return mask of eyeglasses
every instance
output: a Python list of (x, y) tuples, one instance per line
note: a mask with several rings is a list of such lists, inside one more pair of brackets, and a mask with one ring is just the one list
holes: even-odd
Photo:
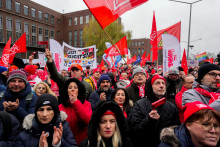
[(216, 78), (218, 75), (220, 78), (220, 74), (215, 73), (211, 72), (212, 73), (207, 73), (208, 75), (214, 78)]
[(213, 126), (213, 128), (214, 128), (216, 132), (220, 132), (220, 128), (219, 124), (214, 124), (206, 122), (194, 122), (201, 125), (202, 125), (203, 129), (206, 131), (211, 131)]

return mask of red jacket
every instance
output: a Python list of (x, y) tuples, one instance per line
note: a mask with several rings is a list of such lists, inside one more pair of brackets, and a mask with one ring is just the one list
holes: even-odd
[(87, 130), (89, 122), (91, 118), (92, 112), (91, 104), (87, 101), (85, 100), (84, 104), (83, 104), (78, 100), (72, 104), (72, 106), (65, 107), (61, 104), (59, 105), (59, 109), (60, 111), (64, 111), (68, 116), (66, 120), (69, 122), (69, 125), (71, 129), (76, 140), (77, 144), (78, 144), (82, 143), (80, 142), (87, 138)]
[(188, 89), (183, 86), (182, 87), (181, 91), (178, 92), (175, 97), (175, 102), (178, 109), (179, 115), (179, 117), (182, 124), (183, 121), (183, 114), (181, 110), (182, 110), (182, 96), (185, 91), (188, 90)]

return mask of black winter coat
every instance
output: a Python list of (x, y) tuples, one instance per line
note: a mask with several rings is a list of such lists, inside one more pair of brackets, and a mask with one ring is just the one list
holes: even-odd
[(160, 142), (159, 138), (161, 130), (166, 127), (180, 124), (177, 108), (171, 103), (167, 101), (166, 102), (166, 103), (156, 108), (157, 112), (160, 116), (161, 117), (157, 120), (153, 119), (149, 117), (149, 114), (152, 110), (152, 103), (158, 100), (158, 99), (155, 95), (152, 89), (151, 80), (153, 76), (147, 80), (145, 88), (146, 98), (143, 98), (137, 101), (131, 111), (128, 117), (129, 124), (131, 135), (131, 139), (135, 147), (143, 146), (156, 147), (157, 147)]
[(137, 86), (136, 86), (133, 82), (130, 86), (125, 89), (128, 94), (130, 100), (134, 101), (132, 102), (134, 103), (140, 99), (141, 99), (139, 96), (139, 90)]
[[(38, 147), (41, 134), (43, 130), (40, 129), (39, 125), (36, 120), (34, 114), (29, 114), (31, 115), (26, 116), (23, 123), (23, 128), (26, 129), (19, 134), (19, 139), (17, 144), (16, 147)], [(67, 115), (63, 112), (61, 110), (60, 117), (57, 117), (56, 122), (56, 126), (58, 129), (60, 122), (62, 122), (63, 130), (63, 132), (61, 140), (61, 146), (59, 147), (76, 147), (77, 145), (75, 139), (69, 126), (69, 123), (66, 121), (65, 120), (67, 117)], [(48, 141), (48, 145), (51, 146), (52, 142), (50, 144)], [(54, 134), (50, 134), (48, 135), (52, 135)]]

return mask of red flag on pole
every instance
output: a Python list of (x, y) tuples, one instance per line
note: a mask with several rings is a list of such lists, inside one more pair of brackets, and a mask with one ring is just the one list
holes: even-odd
[(146, 51), (145, 51), (142, 56), (141, 59), (140, 65), (141, 67), (146, 64), (144, 64), (145, 61)]
[(136, 55), (134, 56), (128, 60), (127, 64), (131, 64), (132, 62), (136, 61)]
[(100, 25), (103, 29), (127, 11), (128, 11), (148, 1), (149, 0), (95, 0), (97, 1), (91, 0), (84, 0), (85, 3), (92, 13), (93, 15), (99, 23)]
[(159, 30), (157, 33), (157, 37), (158, 45), (157, 43), (158, 49), (163, 49), (162, 36), (160, 35), (165, 34), (170, 34), (174, 36), (180, 41), (180, 37), (181, 33), (180, 35), (181, 29), (181, 21), (169, 27), (162, 30)]
[(145, 62), (148, 61), (150, 61), (150, 52), (146, 58), (145, 57)]
[(26, 43), (26, 33), (24, 33), (16, 42), (11, 48), (10, 50), (12, 50), (10, 52), (9, 63), (12, 63), (15, 55), (17, 53), (27, 52)]
[(204, 60), (204, 62), (209, 62), (213, 64), (214, 60), (215, 59), (212, 58)]
[(187, 75), (188, 68), (186, 55), (185, 48), (183, 54), (181, 65), (181, 66), (183, 69), (186, 75)]
[(10, 51), (11, 37), (10, 38), (5, 46), (3, 50), (2, 55), (0, 62), (0, 66), (3, 66), (8, 68), (9, 59)]
[[(106, 52), (106, 57), (111, 56), (125, 55), (128, 54), (127, 41), (126, 36), (124, 37), (116, 43), (116, 44), (109, 48), (104, 51), (105, 54)], [(117, 46), (120, 52), (119, 54), (118, 50), (114, 47)]]
[(156, 25), (155, 12), (154, 12), (153, 16), (152, 29), (150, 37), (150, 43), (152, 46), (151, 50), (153, 51), (152, 62), (156, 61), (158, 57), (157, 41), (157, 29)]

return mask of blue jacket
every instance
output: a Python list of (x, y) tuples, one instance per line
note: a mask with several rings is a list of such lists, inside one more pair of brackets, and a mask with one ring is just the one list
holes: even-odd
[[(25, 118), (23, 124), (23, 128), (26, 129), (19, 134), (19, 139), (17, 145), (14, 147), (39, 147), (39, 142), (42, 131), (39, 126), (38, 122), (36, 121), (35, 116), (34, 114), (31, 114), (26, 117)], [(67, 121), (65, 121), (67, 117), (66, 113), (61, 111), (60, 116), (57, 117), (55, 125), (56, 125), (57, 129), (62, 121), (63, 131), (63, 132), (61, 140), (61, 146), (59, 147), (77, 147), (76, 142), (71, 130)], [(48, 146), (52, 146), (51, 145), (48, 141)], [(53, 137), (53, 134), (49, 134), (52, 135)]]
[[(173, 147), (171, 146), (180, 147), (195, 147), (195, 146), (192, 141), (191, 138), (190, 134), (189, 133), (184, 124), (184, 123), (180, 126), (175, 128), (173, 127), (165, 128), (162, 132), (160, 137), (162, 142), (160, 143), (158, 147)], [(220, 147), (220, 144), (219, 141), (216, 147)]]
[(5, 137), (4, 128), (2, 127), (4, 127), (2, 122), (0, 118), (0, 147), (10, 147), (14, 146), (17, 142), (18, 140), (18, 136), (21, 126), (17, 119), (13, 115), (9, 114), (9, 116), (11, 120), (11, 124), (9, 125), (11, 128), (11, 130), (8, 138), (7, 139), (3, 138)]
[[(103, 91), (98, 88), (96, 91), (92, 92), (88, 100), (91, 104), (92, 108), (92, 110), (94, 110), (97, 104), (101, 101), (100, 96), (100, 95)], [(110, 100), (111, 99), (111, 95), (113, 91), (114, 90), (110, 87), (109, 91), (104, 93), (106, 93), (106, 100)]]
[(29, 114), (34, 113), (35, 109), (35, 105), (37, 100), (37, 96), (34, 94), (33, 93), (32, 98), (28, 105), (27, 106), (26, 96), (30, 93), (32, 92), (30, 84), (28, 83), (25, 88), (25, 89), (18, 93), (14, 93), (7, 87), (6, 91), (5, 91), (1, 101), (0, 104), (0, 111), (2, 111), (4, 110), (3, 103), (4, 101), (8, 101), (15, 102), (17, 98), (18, 100), (19, 98), (19, 107), (13, 111), (8, 112), (12, 114), (19, 120), (19, 122), (23, 123), (22, 122), (25, 116), (27, 116)]

